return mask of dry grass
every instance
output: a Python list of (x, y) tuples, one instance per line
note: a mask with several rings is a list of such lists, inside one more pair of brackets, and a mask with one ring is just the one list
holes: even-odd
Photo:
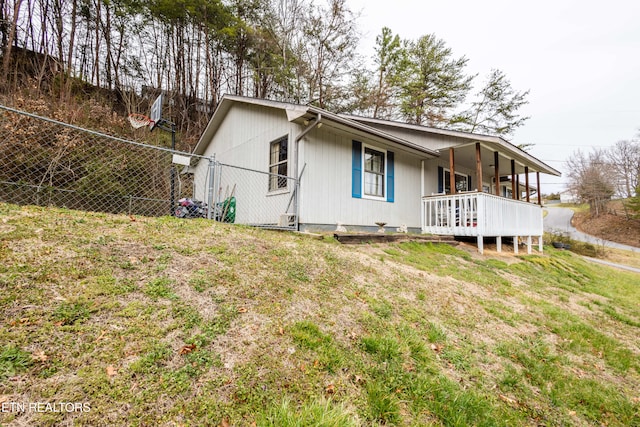
[(637, 339), (640, 322), (640, 292), (635, 275), (588, 264), (573, 254), (546, 248), (546, 255), (514, 256), (507, 252), (478, 255), (473, 247), (407, 243), (388, 245), (340, 246), (329, 240), (195, 220), (167, 218), (139, 218), (0, 204), (0, 304), (2, 344), (0, 359), (0, 402), (85, 402), (91, 405), (90, 412), (0, 412), (2, 425), (307, 425), (640, 425), (640, 348)]
[(574, 226), (581, 231), (603, 239), (636, 247), (640, 247), (640, 219), (628, 219), (623, 208), (621, 200), (610, 201), (607, 207), (607, 212), (596, 217), (592, 216), (589, 211), (582, 210), (577, 212), (574, 217)]

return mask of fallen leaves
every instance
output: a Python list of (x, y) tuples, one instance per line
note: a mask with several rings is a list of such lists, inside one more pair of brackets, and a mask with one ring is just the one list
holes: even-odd
[(38, 350), (40, 351), (33, 352), (31, 356), (34, 361), (46, 362), (49, 358), (44, 352), (43, 350)]
[(116, 374), (117, 376), (117, 369), (112, 365), (108, 365), (106, 368), (106, 373), (109, 379), (113, 378)]
[(518, 403), (515, 400), (508, 397), (504, 395), (500, 394), (497, 396), (503, 401), (510, 404), (513, 404)]
[(100, 334), (96, 339), (95, 341), (96, 343), (98, 342), (102, 339), (103, 339), (106, 333), (105, 329), (104, 331), (103, 329)]
[(325, 388), (325, 392), (328, 394), (334, 394), (336, 392), (334, 384), (329, 383)]
[(196, 349), (196, 345), (194, 344), (187, 344), (189, 345), (185, 345), (180, 349), (179, 353), (180, 355), (184, 355), (188, 354), (192, 352)]
[(12, 326), (27, 325), (30, 323), (30, 319), (26, 317), (12, 321), (10, 324)]
[(431, 349), (437, 353), (440, 353), (444, 347), (443, 345), (437, 344), (431, 344)]

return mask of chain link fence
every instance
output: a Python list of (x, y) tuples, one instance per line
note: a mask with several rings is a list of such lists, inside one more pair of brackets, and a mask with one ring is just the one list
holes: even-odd
[(276, 176), (276, 179), (286, 180), (286, 189), (278, 194), (268, 193), (268, 181), (274, 177), (268, 173), (218, 163), (213, 159), (114, 137), (0, 105), (0, 202), (24, 205), (53, 206), (79, 210), (149, 216), (173, 215), (184, 218), (204, 217), (220, 221), (276, 228), (297, 228), (294, 196), (297, 183), (292, 178)]
[[(226, 221), (230, 219), (225, 213), (233, 208), (235, 217), (233, 222), (269, 228), (297, 229), (297, 221), (295, 200), (296, 188), (296, 180), (286, 176), (273, 174), (221, 163), (215, 161), (214, 170), (215, 194), (212, 198), (216, 201), (216, 219), (222, 217)], [(270, 190), (270, 184), (275, 180), (279, 181), (278, 190)]]

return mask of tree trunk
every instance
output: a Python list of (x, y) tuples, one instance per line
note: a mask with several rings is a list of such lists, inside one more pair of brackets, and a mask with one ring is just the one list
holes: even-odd
[(15, 0), (14, 7), (13, 15), (9, 32), (5, 46), (4, 58), (3, 63), (3, 77), (6, 90), (10, 81), (9, 78), (9, 69), (11, 61), (12, 46), (13, 46), (16, 35), (18, 18), (19, 18), (19, 13), (22, 0)]

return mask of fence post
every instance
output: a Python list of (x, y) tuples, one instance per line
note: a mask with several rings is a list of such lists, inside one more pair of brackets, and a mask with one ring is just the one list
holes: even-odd
[[(217, 212), (218, 204), (223, 204), (224, 200), (220, 201), (219, 199), (222, 186), (222, 172), (223, 168), (222, 164), (218, 162), (216, 170), (217, 177), (215, 182), (214, 193), (214, 219), (223, 222), (222, 215), (222, 211)], [(219, 218), (215, 218), (215, 212), (221, 216)]]
[(208, 174), (209, 181), (208, 184), (208, 193), (207, 204), (208, 208), (207, 217), (208, 219), (212, 219), (212, 213), (215, 206), (216, 200), (214, 200), (214, 196), (215, 192), (214, 190), (215, 186), (215, 156), (209, 157)]
[[(299, 231), (299, 209), (300, 209), (298, 201), (299, 201), (299, 181), (300, 177), (294, 177), (295, 181), (294, 206), (294, 227), (295, 231)], [(304, 167), (303, 170), (304, 172)]]

